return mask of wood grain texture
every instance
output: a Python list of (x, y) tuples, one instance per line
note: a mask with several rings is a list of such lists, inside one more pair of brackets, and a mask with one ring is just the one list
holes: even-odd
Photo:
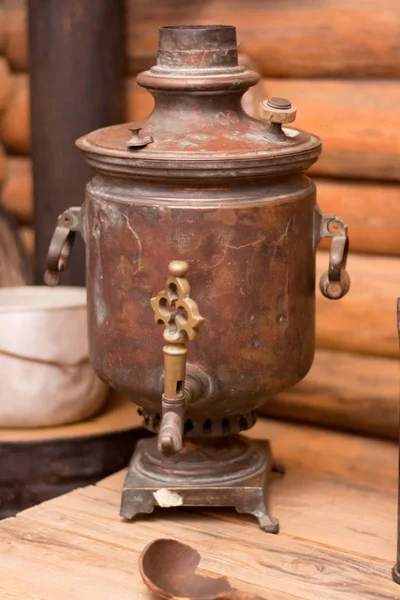
[[(24, 528), (31, 536), (31, 558), (35, 549), (41, 563), (45, 555), (37, 541), (37, 536), (49, 555), (57, 540), (70, 540), (67, 549), (63, 543), (57, 555), (65, 548), (68, 552), (65, 563), (71, 569), (68, 558), (70, 543), (76, 547), (82, 561), (86, 558), (86, 581), (94, 577), (89, 542), (94, 546), (102, 543), (103, 553), (97, 556), (97, 563), (105, 566), (109, 549), (123, 551), (131, 557), (131, 568), (137, 568), (138, 554), (149, 542), (158, 537), (171, 537), (189, 543), (199, 551), (202, 558), (200, 567), (209, 573), (228, 576), (233, 586), (269, 599), (281, 598), (284, 593), (309, 600), (361, 599), (379, 589), (382, 598), (392, 598), (394, 584), (390, 580), (390, 565), (384, 560), (375, 560), (369, 555), (360, 556), (331, 546), (324, 541), (322, 545), (284, 532), (277, 536), (265, 534), (253, 522), (223, 510), (204, 512), (167, 510), (133, 523), (124, 522), (118, 518), (119, 494), (99, 488), (86, 489), (65, 498), (61, 506), (48, 505), (46, 511), (25, 513), (17, 518), (15, 523), (6, 523), (6, 529), (0, 528), (4, 542), (12, 542), (6, 561), (0, 568), (1, 580), (8, 576), (4, 566), (15, 569), (13, 546), (20, 550), (19, 542), (9, 536), (10, 528), (16, 533)], [(109, 588), (109, 578), (113, 576), (113, 553), (110, 554), (110, 568), (101, 576), (99, 572), (92, 584), (92, 597), (99, 586)], [(143, 591), (132, 577), (131, 593)], [(46, 543), (46, 537), (51, 530), (55, 537), (54, 542)], [(126, 597), (119, 593), (120, 588), (116, 587), (113, 594), (120, 599)], [(44, 560), (41, 567), (42, 578), (48, 568)], [(313, 512), (309, 502), (306, 508), (303, 503), (301, 508)], [(17, 563), (20, 569), (29, 561), (25, 560)], [(86, 543), (87, 552), (78, 551)], [(73, 577), (82, 570), (77, 565)], [(122, 568), (126, 565), (121, 552)], [(63, 596), (73, 599), (78, 596)]]
[[(400, 115), (397, 107), (400, 102), (400, 81), (362, 81), (265, 79), (264, 84), (264, 96), (282, 96), (290, 98), (298, 108), (296, 125), (320, 136), (323, 142), (323, 152), (319, 160), (310, 170), (314, 175), (367, 179), (400, 181)], [(29, 83), (26, 75), (19, 75), (14, 78), (13, 98), (0, 121), (0, 131), (6, 147), (10, 152), (27, 154), (30, 148), (29, 131)], [(128, 121), (143, 119), (152, 111), (153, 99), (147, 91), (136, 85), (134, 77), (125, 80), (125, 114)]]
[[(316, 339), (318, 347), (355, 353), (398, 358), (399, 347), (396, 320), (396, 299), (399, 295), (400, 283), (400, 258), (352, 254), (348, 261), (348, 269), (352, 282), (352, 286), (347, 296), (337, 301), (332, 301), (324, 298), (317, 289)], [(317, 276), (328, 269), (328, 252), (321, 251), (317, 253)]]
[[(6, 109), (12, 97), (14, 82), (13, 77), (11, 72), (7, 61), (4, 56), (0, 56), (0, 114)], [(1, 9), (0, 7), (0, 45), (1, 43)]]
[(319, 136), (323, 142), (323, 151), (320, 158), (309, 171), (316, 174), (374, 179), (400, 180), (400, 115), (397, 107), (400, 101), (400, 83), (396, 81), (377, 81), (337, 80), (286, 80), (268, 79), (264, 81), (265, 96), (281, 96), (290, 98), (298, 108), (296, 125)]
[(398, 440), (399, 398), (399, 364), (398, 360), (317, 349), (313, 365), (310, 372), (302, 382), (274, 397), (259, 410), (259, 414), (281, 419), (313, 424), (324, 427), (394, 440)]
[[(4, 185), (8, 174), (8, 159), (5, 150), (3, 146), (0, 141), (0, 187), (1, 189)], [(1, 198), (1, 192), (0, 194), (0, 198)], [(1, 200), (0, 199), (0, 204), (1, 204)]]
[[(324, 0), (318, 3), (308, 0), (300, 3), (295, 0), (288, 0), (284, 3), (276, 3), (253, 0), (244, 4), (238, 0), (233, 0), (228, 4), (222, 0), (196, 0), (183, 4), (181, 0), (173, 0), (167, 3), (157, 0), (154, 5), (143, 0), (126, 0), (126, 43), (127, 67), (131, 73), (136, 73), (149, 65), (154, 60), (158, 26), (165, 25), (221, 23), (236, 25), (241, 49), (257, 61), (263, 74), (272, 77), (318, 77), (323, 76), (350, 77), (398, 77), (400, 73), (400, 51), (397, 38), (400, 18), (399, 0), (384, 0), (380, 3), (357, 0)], [(7, 27), (0, 27), (0, 33), (7, 28), (8, 40), (7, 55), (14, 70), (27, 71), (28, 65), (26, 14), (26, 0), (5, 0), (6, 18)]]
[[(351, 252), (357, 252), (391, 255), (400, 255), (400, 238), (397, 225), (400, 221), (400, 184), (394, 183), (343, 180), (323, 178), (314, 178), (317, 186), (318, 202), (323, 212), (337, 214), (345, 220), (349, 227), (351, 242)], [(33, 214), (32, 168), (29, 157), (7, 156), (7, 175), (2, 192), (2, 202), (5, 207), (16, 216), (19, 222), (26, 224), (32, 222)], [(327, 240), (321, 244), (321, 248), (329, 248), (329, 241)]]
[[(400, 185), (396, 183), (358, 181), (350, 181), (334, 179), (314, 178), (317, 188), (318, 204), (323, 212), (337, 215), (344, 219), (349, 228), (351, 252), (362, 252), (374, 254), (395, 255), (400, 255), (400, 237), (399, 233), (400, 213)], [(324, 240), (320, 247), (329, 248), (329, 240)]]
[(0, 287), (5, 287), (27, 285), (32, 283), (32, 267), (29, 261), (18, 233), (17, 224), (12, 216), (4, 208), (0, 206)]
[(249, 54), (259, 65), (262, 73), (267, 76), (282, 77), (314, 77), (318, 76), (355, 77), (397, 77), (400, 73), (400, 48), (398, 42), (398, 31), (400, 23), (400, 6), (398, 0), (383, 0), (379, 2), (363, 2), (359, 0), (322, 0), (318, 2), (289, 0), (282, 2), (266, 2), (262, 0), (249, 0), (244, 3), (239, 0), (232, 0), (228, 3), (221, 0), (193, 0), (187, 3), (177, 0), (148, 2), (144, 0), (127, 0), (127, 51), (129, 72), (136, 73), (152, 61), (157, 45), (157, 27), (164, 25), (207, 24), (223, 23), (236, 26), (241, 50)]
[[(397, 107), (400, 102), (400, 83), (396, 81), (317, 80), (285, 79), (264, 79), (264, 97), (279, 96), (288, 97), (297, 107), (296, 126), (318, 135), (323, 141), (323, 153), (310, 172), (317, 175), (353, 178), (388, 180), (400, 180), (400, 114)], [(142, 119), (152, 111), (153, 99), (149, 93), (135, 84), (134, 80), (127, 79), (126, 84), (126, 113), (129, 120)]]
[(6, 16), (5, 5), (4, 0), (0, 4), (0, 55), (4, 54), (7, 46), (8, 40), (8, 25)]
[(17, 219), (20, 223), (27, 224), (32, 222), (33, 216), (33, 193), (32, 170), (32, 164), (30, 159), (25, 157), (11, 156), (7, 156), (7, 175), (1, 193), (1, 202)]
[[(23, 512), (17, 518), (0, 523), (0, 547), (4, 555), (0, 568), (0, 589), (12, 590), (13, 597), (22, 597), (28, 591), (42, 600), (86, 597), (109, 598), (147, 597), (147, 591), (136, 576), (138, 555), (147, 543), (158, 537), (172, 537), (192, 545), (202, 554), (201, 571), (228, 576), (235, 586), (273, 600), (292, 598), (312, 600), (359, 600), (369, 597), (394, 600), (398, 591), (390, 576), (395, 538), (397, 448), (395, 444), (271, 421), (260, 421), (251, 432), (257, 438), (271, 437), (277, 459), (285, 461), (288, 470), (285, 477), (274, 480), (271, 491), (273, 509), (281, 518), (281, 533), (275, 537), (261, 531), (252, 519), (229, 510), (158, 509), (154, 514), (129, 522), (118, 518), (120, 493), (124, 472), (111, 476), (96, 486), (78, 490)], [(55, 597), (54, 584), (59, 581)]]

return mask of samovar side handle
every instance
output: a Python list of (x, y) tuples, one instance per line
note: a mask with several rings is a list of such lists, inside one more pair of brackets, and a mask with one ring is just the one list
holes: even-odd
[(328, 299), (336, 300), (345, 296), (349, 291), (351, 282), (349, 275), (346, 270), (346, 266), (349, 247), (348, 228), (344, 221), (340, 218), (334, 215), (328, 214), (322, 214), (317, 206), (316, 209), (316, 246), (322, 238), (332, 238), (332, 240), (329, 257), (329, 264), (328, 271), (321, 276), (319, 285), (321, 293)]
[(199, 327), (204, 320), (200, 313), (196, 302), (189, 297), (191, 289), (186, 276), (188, 269), (188, 264), (183, 261), (173, 261), (168, 265), (169, 275), (164, 289), (151, 299), (151, 305), (155, 314), (155, 323), (164, 324), (165, 328), (163, 336), (166, 343), (163, 347), (164, 361), (164, 390), (162, 396), (162, 416), (160, 428), (158, 435), (158, 449), (164, 461), (169, 462), (175, 462), (182, 447), (185, 415), (190, 398), (190, 387), (185, 386), (187, 351), (187, 342), (197, 337)]
[(45, 273), (44, 280), (47, 285), (53, 286), (58, 285), (60, 278), (60, 273), (68, 268), (68, 263), (75, 239), (76, 233), (81, 230), (81, 207), (70, 207), (59, 216), (57, 220), (57, 224), (50, 243), (47, 259), (47, 269)]

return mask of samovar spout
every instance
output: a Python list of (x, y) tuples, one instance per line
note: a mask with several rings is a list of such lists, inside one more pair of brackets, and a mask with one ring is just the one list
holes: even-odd
[(164, 390), (162, 396), (162, 418), (158, 438), (158, 449), (163, 459), (168, 462), (178, 461), (179, 453), (182, 448), (182, 442), (186, 409), (191, 399), (191, 390), (190, 383), (185, 381), (186, 376), (187, 342), (197, 337), (199, 327), (204, 320), (200, 313), (196, 302), (189, 297), (191, 289), (186, 276), (188, 269), (188, 264), (183, 261), (172, 261), (169, 265), (169, 276), (167, 280), (165, 289), (151, 299), (151, 305), (154, 311), (156, 323), (165, 325), (164, 336), (165, 344), (163, 348), (164, 358)]

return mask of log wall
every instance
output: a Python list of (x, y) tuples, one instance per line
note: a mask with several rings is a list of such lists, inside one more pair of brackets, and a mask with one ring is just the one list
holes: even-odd
[[(310, 171), (317, 184), (319, 203), (324, 212), (339, 214), (348, 223), (351, 240), (351, 252), (348, 265), (353, 287), (346, 298), (334, 304), (317, 294), (317, 350), (315, 364), (304, 381), (266, 405), (265, 412), (276, 417), (310, 422), (391, 438), (396, 437), (398, 396), (397, 369), (398, 346), (395, 315), (396, 299), (400, 292), (400, 53), (398, 38), (400, 24), (400, 0), (315, 0), (277, 2), (228, 0), (169, 0), (126, 0), (126, 118), (131, 121), (146, 116), (152, 109), (152, 96), (135, 84), (136, 73), (154, 63), (158, 25), (217, 22), (237, 25), (240, 50), (253, 60), (262, 77), (262, 91), (265, 96), (286, 96), (295, 103), (298, 110), (297, 125), (319, 135), (323, 141), (323, 155)], [(32, 253), (34, 232), (32, 228), (33, 211), (29, 116), (29, 78), (25, 0), (4, 0), (0, 5), (0, 168), (1, 202), (18, 218), (24, 243)], [(319, 273), (327, 269), (328, 257), (326, 244), (318, 251), (317, 268)]]

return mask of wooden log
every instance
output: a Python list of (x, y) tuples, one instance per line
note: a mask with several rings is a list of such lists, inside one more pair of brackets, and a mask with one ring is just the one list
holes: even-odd
[[(264, 79), (264, 96), (288, 96), (298, 107), (297, 126), (319, 135), (323, 142), (323, 152), (318, 162), (311, 168), (310, 173), (323, 176), (400, 181), (400, 113), (396, 109), (400, 101), (400, 82), (375, 81), (284, 80)], [(6, 148), (11, 152), (29, 153), (29, 113), (28, 82), (25, 77), (20, 75), (14, 85), (14, 99), (0, 121), (0, 127)], [(127, 120), (140, 120), (151, 112), (153, 105), (152, 96), (145, 90), (137, 86), (133, 78), (128, 78), (125, 83), (125, 112)]]
[(400, 83), (396, 81), (375, 81), (285, 80), (269, 79), (264, 81), (264, 91), (267, 96), (283, 96), (291, 99), (298, 108), (296, 126), (318, 135), (323, 140), (323, 151), (321, 157), (310, 170), (313, 174), (371, 179), (400, 180), (400, 114), (397, 108), (400, 102)]
[(0, 507), (0, 518), (8, 517), (16, 512), (75, 488), (93, 483), (127, 465), (131, 457), (136, 439), (149, 435), (138, 426), (140, 421), (135, 406), (126, 398), (114, 393), (104, 411), (88, 421), (59, 427), (17, 430), (0, 428), (0, 484), (2, 492)]
[(23, 245), (18, 234), (17, 224), (14, 219), (4, 208), (0, 208), (0, 287), (4, 287), (26, 285), (32, 283), (32, 269)]
[(1, 143), (0, 144), (0, 187), (1, 189), (4, 185), (8, 175), (8, 159), (4, 149)]
[(0, 5), (0, 55), (4, 54), (7, 46), (8, 40), (8, 25), (6, 13), (4, 0)]
[[(7, 107), (12, 97), (12, 93), (14, 88), (14, 84), (13, 77), (10, 70), (7, 60), (2, 56), (0, 56), (0, 113), (2, 113)], [(1, 34), (1, 17), (0, 18), (0, 36)], [(1, 42), (1, 36), (0, 38), (0, 44)], [(0, 14), (1, 15), (1, 9)]]
[[(311, 174), (353, 178), (400, 180), (400, 112), (396, 109), (400, 102), (400, 81), (349, 81), (266, 79), (264, 83), (264, 96), (282, 96), (290, 98), (298, 108), (296, 126), (320, 136), (323, 142), (323, 152), (317, 163), (310, 170)], [(126, 110), (129, 120), (141, 119), (151, 112), (153, 105), (153, 100), (150, 94), (128, 79), (126, 86)]]
[(16, 217), (19, 222), (24, 224), (31, 223), (33, 218), (33, 199), (32, 166), (30, 158), (14, 156), (7, 156), (7, 174), (1, 194), (1, 204)]
[[(318, 192), (318, 202), (324, 213), (336, 213), (345, 220), (349, 227), (352, 252), (359, 252), (392, 255), (400, 255), (400, 238), (397, 225), (400, 221), (400, 185), (380, 182), (351, 181), (332, 179), (315, 178)], [(2, 192), (2, 204), (18, 218), (19, 222), (26, 224), (31, 223), (33, 215), (32, 176), (30, 159), (24, 157), (11, 156), (7, 158), (7, 175)], [(328, 248), (330, 241), (322, 241), (321, 247)]]
[(9, 63), (13, 71), (25, 72), (28, 71), (28, 43), (27, 20), (27, 4), (26, 0), (3, 0), (4, 11), (7, 30), (7, 42), (4, 50)]
[(399, 388), (399, 360), (368, 356), (318, 349), (310, 372), (302, 382), (274, 397), (257, 412), (263, 415), (286, 420), (311, 424), (366, 435), (394, 440), (398, 440)]
[(163, 1), (127, 0), (127, 43), (128, 67), (131, 73), (139, 72), (152, 61), (157, 47), (158, 27), (164, 25), (207, 24), (224, 23), (237, 26), (240, 49), (250, 55), (260, 66), (261, 71), (265, 76), (282, 77), (319, 77), (324, 76), (349, 77), (398, 77), (400, 73), (400, 48), (398, 44), (399, 5), (397, 0), (383, 0), (379, 2), (364, 2), (360, 0), (325, 0), (321, 2), (289, 0), (282, 2), (264, 2), (253, 0), (244, 3), (240, 0), (232, 0), (228, 3), (223, 0), (194, 0), (184, 3), (180, 0)]
[[(337, 301), (332, 301), (324, 298), (317, 289), (317, 312), (316, 333), (317, 345), (322, 348), (362, 354), (382, 356), (398, 358), (399, 349), (396, 322), (396, 299), (400, 294), (400, 258), (352, 254), (348, 261), (348, 269), (352, 282), (352, 286), (347, 296)], [(320, 250), (317, 254), (317, 281), (322, 273), (327, 270), (329, 258), (328, 252)]]
[[(343, 218), (349, 227), (350, 243), (351, 252), (362, 252), (374, 254), (400, 255), (400, 237), (399, 233), (400, 213), (400, 185), (396, 183), (357, 181), (351, 181), (332, 179), (314, 178), (317, 188), (318, 203), (323, 212), (335, 214)], [(328, 248), (330, 243), (328, 239), (321, 242), (321, 248)]]
[(29, 80), (27, 75), (23, 74), (19, 74), (13, 76), (13, 87), (6, 107), (0, 117), (0, 137), (7, 151), (16, 154), (29, 154), (30, 150), (30, 122), (29, 99)]
[[(284, 3), (261, 3), (255, 0), (244, 4), (239, 0), (233, 0), (228, 4), (222, 0), (213, 0), (205, 3), (201, 0), (193, 0), (183, 6), (181, 0), (172, 0), (168, 3), (156, 0), (155, 5), (144, 0), (127, 0), (126, 49), (128, 69), (132, 73), (137, 73), (153, 63), (157, 44), (158, 27), (163, 25), (228, 23), (237, 26), (241, 50), (247, 53), (258, 63), (263, 74), (270, 77), (381, 77), (392, 78), (400, 76), (400, 50), (397, 43), (399, 19), (398, 0), (384, 0), (378, 4), (363, 2), (359, 0), (324, 0), (321, 4), (308, 0), (300, 3), (295, 0), (288, 0)], [(26, 16), (26, 0), (4, 0), (6, 15), (8, 39), (7, 55), (14, 71), (28, 71), (28, 58)], [(0, 49), (2, 32), (6, 28), (0, 25)]]

